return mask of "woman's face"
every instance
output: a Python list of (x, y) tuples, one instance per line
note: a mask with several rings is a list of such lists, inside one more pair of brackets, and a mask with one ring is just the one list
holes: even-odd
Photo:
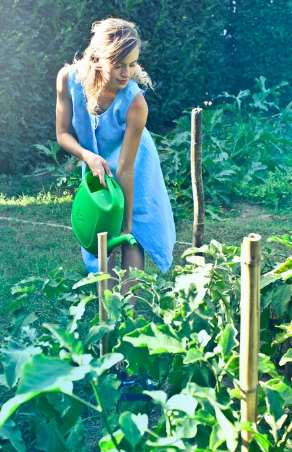
[(100, 59), (101, 72), (105, 85), (105, 90), (116, 93), (121, 89), (125, 88), (125, 87), (129, 81), (133, 76), (135, 72), (136, 65), (139, 55), (139, 48), (135, 47), (123, 60), (119, 62), (112, 65), (106, 60)]

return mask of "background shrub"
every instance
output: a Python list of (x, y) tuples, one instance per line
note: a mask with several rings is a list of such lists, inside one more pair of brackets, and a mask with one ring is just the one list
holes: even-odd
[[(222, 92), (236, 93), (241, 89), (253, 89), (255, 77), (264, 76), (272, 84), (291, 79), (291, 56), (286, 45), (291, 39), (292, 1), (277, 0), (269, 2), (262, 0), (240, 2), (233, 0), (202, 0), (194, 2), (190, 0), (120, 0), (81, 0), (77, 2), (66, 0), (2, 0), (0, 7), (1, 26), (0, 31), (0, 67), (1, 71), (0, 88), (0, 164), (1, 172), (27, 171), (32, 165), (37, 165), (35, 143), (46, 144), (47, 140), (55, 140), (55, 80), (57, 72), (65, 62), (71, 62), (76, 51), (82, 52), (89, 42), (91, 22), (110, 16), (117, 16), (134, 21), (141, 30), (142, 38), (146, 43), (140, 62), (146, 68), (156, 85), (155, 91), (147, 94), (150, 107), (148, 128), (157, 133), (169, 131), (173, 120), (180, 117), (184, 108), (203, 105), (203, 101), (212, 99)], [(286, 86), (286, 101), (291, 95), (291, 86)]]

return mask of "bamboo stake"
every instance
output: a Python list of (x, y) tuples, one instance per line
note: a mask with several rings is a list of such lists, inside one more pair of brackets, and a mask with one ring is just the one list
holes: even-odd
[(193, 197), (194, 212), (193, 233), (193, 246), (200, 247), (203, 245), (204, 235), (204, 219), (205, 215), (204, 194), (202, 175), (202, 108), (193, 108), (191, 115), (191, 174)]
[[(258, 365), (259, 342), (260, 320), (260, 276), (261, 254), (261, 236), (257, 234), (252, 234), (244, 238), (242, 245), (241, 262), (241, 317), (240, 340), (240, 377), (241, 399), (241, 421), (248, 421), (252, 423), (256, 422), (257, 412)], [(251, 433), (243, 430), (241, 435), (242, 441), (241, 452), (249, 452), (249, 444), (252, 439)]]
[[(107, 232), (103, 232), (98, 234), (98, 250), (99, 272), (107, 272)], [(108, 317), (107, 312), (104, 307), (102, 300), (102, 295), (103, 297), (105, 291), (108, 287), (108, 280), (103, 280), (105, 281), (100, 281), (98, 285), (97, 284), (99, 299), (99, 318), (100, 322), (103, 321), (107, 321)], [(106, 334), (100, 339), (100, 356), (102, 356), (108, 352), (108, 335)]]

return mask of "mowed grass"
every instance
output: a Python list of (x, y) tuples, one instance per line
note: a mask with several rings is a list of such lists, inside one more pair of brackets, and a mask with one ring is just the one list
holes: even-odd
[[(82, 278), (87, 274), (82, 262), (79, 245), (70, 229), (70, 216), (74, 190), (65, 190), (57, 189), (51, 179), (44, 180), (4, 178), (0, 180), (0, 281), (0, 305), (2, 316), (0, 337), (5, 336), (10, 319), (7, 308), (13, 300), (11, 293), (11, 287), (20, 280), (33, 276), (47, 276), (50, 271), (60, 267), (64, 269), (77, 271)], [(292, 214), (290, 209), (284, 210), (270, 211), (257, 205), (237, 204), (223, 215), (214, 219), (206, 217), (205, 224), (205, 243), (209, 243), (211, 238), (230, 245), (240, 246), (243, 238), (251, 233), (257, 233), (261, 235), (263, 248), (267, 247), (278, 249), (274, 244), (267, 244), (267, 238), (272, 235), (290, 233), (292, 229)], [(189, 247), (192, 241), (193, 225), (192, 212), (188, 218), (177, 221), (177, 243), (175, 247), (173, 267), (177, 265), (183, 265), (184, 261), (181, 257), (182, 253)], [(146, 271), (150, 273), (160, 273), (157, 268), (150, 259), (146, 258)], [(166, 277), (171, 278), (171, 268)], [(287, 250), (282, 247), (282, 251), (287, 254)]]

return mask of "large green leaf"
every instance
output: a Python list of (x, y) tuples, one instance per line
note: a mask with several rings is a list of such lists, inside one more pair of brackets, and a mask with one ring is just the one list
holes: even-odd
[(119, 424), (121, 428), (124, 433), (127, 440), (132, 446), (136, 446), (139, 442), (141, 438), (144, 434), (148, 426), (148, 416), (145, 414), (140, 414), (136, 415), (131, 412), (125, 412), (121, 414), (119, 420)]
[(72, 382), (83, 379), (86, 374), (90, 372), (91, 368), (90, 366), (84, 366), (76, 367), (65, 361), (61, 361), (58, 357), (47, 357), (43, 355), (37, 355), (32, 358), (32, 360), (24, 365), (22, 369), (22, 376), (19, 383), (18, 392), (16, 396), (6, 402), (2, 407), (0, 414), (0, 426), (13, 414), (20, 405), (30, 400), (43, 392), (59, 391), (71, 395), (73, 388)]
[(181, 341), (178, 337), (176, 333), (171, 326), (167, 325), (157, 326), (153, 323), (151, 323), (146, 326), (142, 328), (136, 330), (124, 336), (123, 339), (124, 341), (132, 343), (136, 347), (149, 347), (149, 354), (172, 353), (183, 353), (185, 350)]

